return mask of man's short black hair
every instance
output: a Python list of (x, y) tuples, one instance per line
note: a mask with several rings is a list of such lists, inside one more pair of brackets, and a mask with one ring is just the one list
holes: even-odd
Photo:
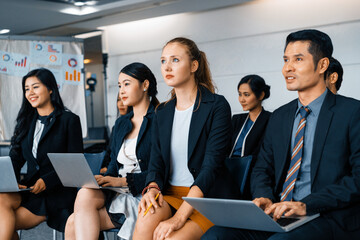
[(310, 45), (308, 49), (309, 53), (313, 56), (314, 66), (315, 64), (315, 70), (320, 59), (326, 57), (330, 59), (332, 55), (333, 51), (333, 47), (332, 42), (330, 38), (326, 33), (313, 29), (307, 29), (291, 33), (287, 36), (286, 43), (284, 51), (285, 51), (289, 43), (299, 41), (309, 41)]
[(337, 92), (340, 88), (342, 83), (343, 77), (343, 69), (341, 63), (336, 59), (332, 57), (331, 56), (330, 61), (328, 68), (325, 72), (324, 77), (325, 75), (325, 81), (332, 73), (336, 73), (338, 74), (338, 78), (336, 83), (335, 84), (335, 85)]

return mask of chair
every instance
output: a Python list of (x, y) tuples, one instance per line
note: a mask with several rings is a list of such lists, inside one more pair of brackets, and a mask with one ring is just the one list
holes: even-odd
[(84, 155), (91, 169), (93, 174), (96, 175), (100, 174), (100, 171), (102, 164), (106, 151), (103, 151), (99, 153), (84, 153)]
[[(53, 229), (53, 240), (57, 240), (57, 233), (61, 234), (60, 235), (60, 239), (63, 240), (64, 240), (64, 233), (62, 232), (56, 231), (58, 230)], [(18, 236), (19, 236), (19, 240), (23, 239), (21, 238), (22, 236), (22, 230), (17, 230)]]
[(225, 165), (228, 170), (232, 176), (236, 181), (240, 189), (239, 189), (242, 196), (244, 194), (244, 190), (249, 171), (252, 159), (251, 155), (244, 157), (235, 157), (227, 158), (225, 161)]
[(64, 240), (64, 233), (62, 232), (56, 231), (58, 230), (53, 229), (53, 240), (57, 240), (57, 233), (61, 234), (60, 235), (60, 239), (63, 240)]
[(120, 229), (114, 228), (113, 229), (105, 230), (103, 231), (104, 239), (105, 240), (109, 240), (108, 235), (108, 233), (112, 233), (113, 237), (114, 240), (118, 239), (117, 234), (119, 230)]

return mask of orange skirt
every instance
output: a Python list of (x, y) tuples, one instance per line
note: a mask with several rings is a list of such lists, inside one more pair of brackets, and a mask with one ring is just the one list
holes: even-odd
[[(190, 189), (189, 187), (170, 186), (166, 191), (164, 196), (164, 200), (170, 205), (177, 210), (179, 209), (184, 200), (181, 198), (187, 196), (188, 193)], [(214, 226), (214, 224), (204, 216), (196, 210), (194, 209), (193, 213), (189, 218), (197, 224), (202, 230), (204, 234), (210, 227)]]

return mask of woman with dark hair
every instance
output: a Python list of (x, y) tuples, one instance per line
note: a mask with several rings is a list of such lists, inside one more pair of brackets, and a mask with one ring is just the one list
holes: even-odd
[(115, 228), (120, 228), (118, 235), (124, 239), (131, 239), (137, 216), (137, 207), (141, 197), (141, 192), (144, 186), (150, 154), (151, 144), (151, 127), (155, 109), (159, 102), (156, 97), (157, 91), (157, 85), (156, 78), (148, 67), (141, 63), (133, 63), (124, 67), (120, 72), (118, 81), (119, 87), (119, 92), (124, 105), (133, 107), (131, 112), (117, 119), (113, 130), (111, 142), (111, 161), (105, 176), (96, 175), (97, 183), (104, 187), (118, 187), (117, 192), (83, 188), (79, 191), (75, 202), (74, 213), (69, 219), (66, 226), (65, 235), (66, 239), (98, 239), (99, 231)]
[(139, 207), (139, 215), (136, 225), (133, 239), (141, 240), (154, 239), (199, 239), (213, 224), (188, 204), (181, 199), (185, 196), (192, 197), (208, 197), (211, 189), (216, 189), (216, 177), (223, 164), (230, 143), (231, 115), (230, 106), (224, 97), (216, 94), (205, 53), (199, 50), (192, 40), (184, 38), (175, 38), (167, 43), (163, 49), (161, 59), (161, 71), (167, 85), (173, 88), (171, 92), (171, 99), (159, 106), (154, 117), (151, 156), (144, 194)]
[[(31, 228), (46, 220), (49, 226), (59, 231), (64, 231), (65, 224), (68, 217), (72, 212), (76, 194), (76, 190), (63, 187), (48, 158), (47, 153), (83, 152), (83, 146), (80, 120), (78, 116), (66, 110), (60, 97), (55, 77), (49, 70), (43, 68), (30, 71), (22, 80), (23, 99), (21, 107), (16, 120), (17, 121), (13, 137), (12, 136), (10, 155), (19, 184), (20, 189), (28, 187), (32, 188), (31, 192), (9, 193), (0, 193), (0, 239), (17, 239), (16, 230)], [(20, 180), (20, 169), (27, 162), (27, 172), (22, 180)]]
[[(233, 115), (232, 120), (233, 131), (232, 132), (232, 148), (229, 161), (240, 161), (241, 157), (250, 156), (252, 157), (251, 164), (253, 166), (260, 148), (268, 121), (271, 115), (271, 113), (265, 110), (262, 106), (262, 102), (270, 96), (270, 87), (265, 82), (263, 78), (257, 75), (247, 75), (240, 80), (237, 87), (239, 98), (239, 103), (242, 105), (243, 111), (249, 111), (245, 113)], [(247, 177), (247, 179), (241, 199), (251, 199), (249, 188), (249, 182)], [(247, 175), (250, 177), (251, 167)], [(234, 164), (230, 164), (235, 169), (234, 166)]]

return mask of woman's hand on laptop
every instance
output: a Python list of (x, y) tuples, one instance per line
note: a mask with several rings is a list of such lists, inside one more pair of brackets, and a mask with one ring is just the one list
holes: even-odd
[(103, 187), (122, 187), (127, 186), (127, 183), (126, 178), (122, 177), (113, 177), (109, 176), (95, 175), (95, 178), (98, 184)]
[(268, 198), (264, 198), (262, 197), (260, 198), (255, 198), (253, 201), (254, 204), (265, 211), (266, 210), (271, 206), (273, 205), (272, 201)]
[(37, 194), (45, 190), (46, 188), (45, 182), (44, 182), (42, 178), (39, 178), (36, 182), (32, 187), (29, 188), (33, 189), (30, 191), (35, 194)]
[(27, 186), (19, 184), (18, 185), (19, 189), (26, 189), (27, 187)]
[(265, 210), (266, 215), (267, 214), (273, 214), (273, 218), (275, 221), (283, 216), (287, 217), (300, 216), (305, 216), (306, 214), (306, 204), (301, 202), (291, 201), (285, 201), (283, 202), (276, 203), (271, 206)]

